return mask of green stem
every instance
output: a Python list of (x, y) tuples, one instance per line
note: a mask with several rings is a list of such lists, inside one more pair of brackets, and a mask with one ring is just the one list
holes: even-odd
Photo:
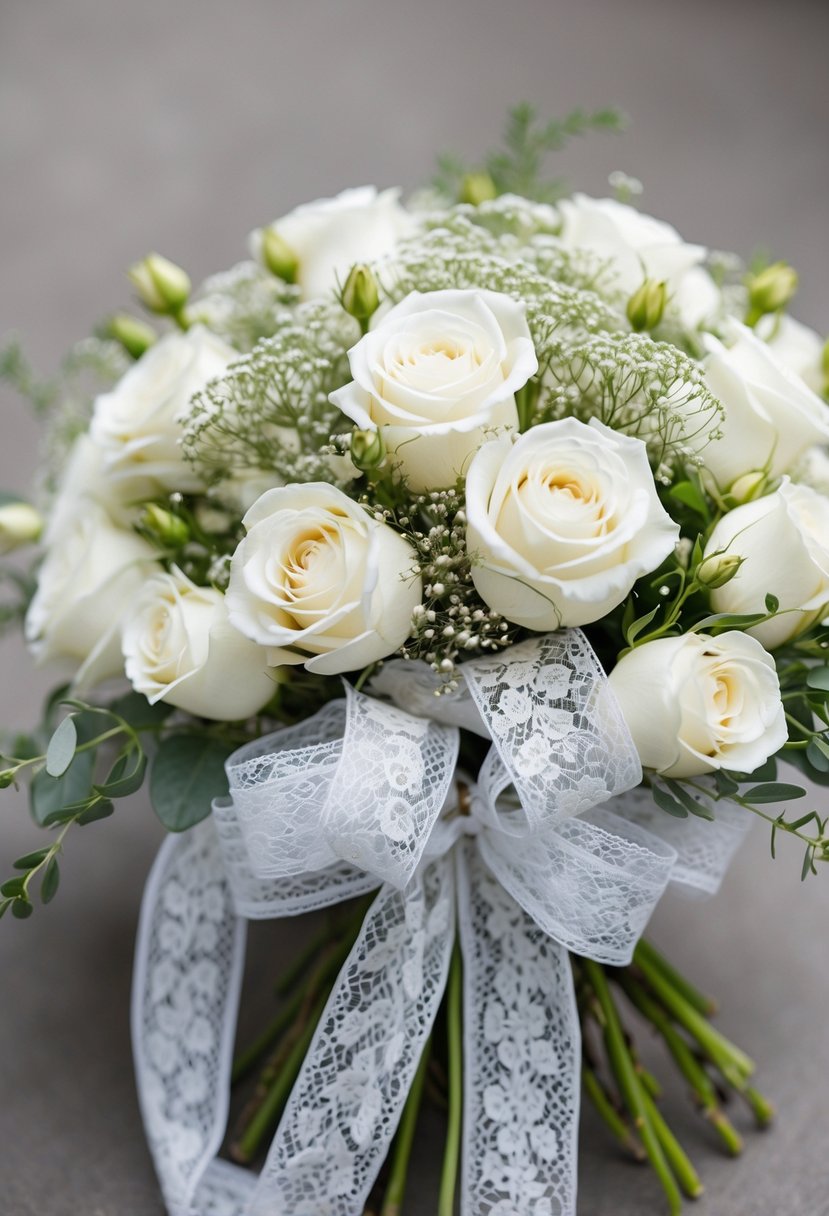
[(649, 1094), (644, 1091), (643, 1096), (645, 1109), (672, 1170), (685, 1194), (691, 1198), (698, 1198), (703, 1192), (704, 1188), (693, 1165), (666, 1122)]
[(593, 991), (601, 1011), (605, 1043), (610, 1061), (624, 1100), (633, 1118), (648, 1157), (664, 1189), (672, 1216), (677, 1216), (682, 1206), (681, 1194), (649, 1114), (646, 1095), (634, 1067), (615, 1005), (611, 996), (603, 967), (585, 958), (582, 962), (585, 976)]
[(242, 1052), (234, 1060), (231, 1076), (231, 1084), (234, 1085), (242, 1081), (256, 1065), (267, 1051), (274, 1045), (299, 1014), (305, 999), (305, 993), (299, 988), (279, 1012), (268, 1027)]
[(649, 961), (678, 992), (702, 1015), (708, 1017), (717, 1012), (717, 1002), (701, 992), (666, 959), (649, 941), (643, 939), (638, 943), (634, 956), (634, 962), (643, 957)]
[(463, 1098), (462, 1091), (462, 966), (459, 948), (456, 942), (450, 966), (447, 995), (448, 1083), (448, 1122), (437, 1212), (437, 1216), (453, 1216), (459, 1160)]
[(675, 1020), (687, 1030), (724, 1076), (735, 1088), (743, 1089), (748, 1078), (755, 1070), (754, 1062), (739, 1048), (709, 1024), (705, 1018), (678, 992), (667, 982), (662, 974), (645, 957), (640, 957), (636, 962), (649, 986)]
[(391, 1157), (389, 1180), (380, 1216), (400, 1216), (404, 1199), (410, 1159), (414, 1135), (422, 1099), (425, 1080), (431, 1052), (431, 1039), (424, 1047), (401, 1118)]
[(714, 1084), (687, 1042), (678, 1031), (663, 1008), (650, 998), (642, 987), (627, 974), (623, 972), (620, 982), (628, 998), (660, 1035), (679, 1070), (691, 1087), (694, 1097), (704, 1116), (713, 1126), (730, 1155), (737, 1156), (743, 1151), (743, 1141), (726, 1116), (722, 1113)]
[(305, 1025), (295, 1040), (273, 1085), (269, 1090), (264, 1101), (257, 1109), (244, 1131), (232, 1148), (232, 1157), (238, 1162), (247, 1164), (254, 1158), (264, 1138), (275, 1126), (296, 1079), (328, 998), (328, 992), (324, 992), (318, 999)]
[(604, 1123), (626, 1151), (638, 1162), (645, 1162), (646, 1156), (643, 1147), (629, 1126), (616, 1110), (610, 1097), (593, 1069), (585, 1063), (582, 1070), (582, 1078), (586, 1092)]
[(332, 932), (330, 924), (326, 923), (320, 930), (290, 963), (279, 979), (275, 987), (277, 995), (284, 996), (290, 991), (316, 958), (331, 944)]

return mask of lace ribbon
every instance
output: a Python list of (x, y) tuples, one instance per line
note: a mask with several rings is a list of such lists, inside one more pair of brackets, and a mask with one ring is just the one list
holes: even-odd
[[(464, 664), (465, 688), (436, 697), (434, 678), (424, 664), (387, 663), (368, 695), (351, 689), (308, 721), (243, 747), (227, 763), (231, 799), (215, 805), (212, 819), (164, 844), (148, 883), (141, 918), (133, 994), (133, 1035), (139, 1093), (147, 1133), (170, 1216), (360, 1216), (387, 1151), (444, 990), (458, 915), (465, 974), (465, 1099), (462, 1216), (573, 1216), (575, 1210), (580, 1044), (568, 950), (612, 965), (627, 963), (653, 909), (671, 878), (698, 892), (715, 891), (749, 821), (718, 803), (713, 823), (654, 815), (632, 742), (596, 657), (579, 630), (532, 638), (499, 657)], [(295, 915), (381, 888), (328, 1000), (259, 1178), (215, 1158), (224, 1134), (246, 919)], [(456, 769), (460, 724), (493, 740), (475, 785)]]

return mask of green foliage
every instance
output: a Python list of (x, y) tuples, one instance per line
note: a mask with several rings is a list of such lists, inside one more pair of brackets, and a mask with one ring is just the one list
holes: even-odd
[(227, 780), (224, 769), (224, 763), (232, 748), (205, 734), (191, 734), (176, 733), (162, 740), (153, 759), (149, 787), (152, 804), (157, 815), (168, 831), (185, 831), (208, 816), (213, 799), (227, 794)]
[[(524, 103), (510, 110), (501, 148), (491, 152), (484, 159), (483, 168), (499, 194), (511, 193), (546, 202), (553, 201), (566, 193), (567, 185), (561, 178), (544, 178), (545, 161), (549, 155), (560, 151), (573, 139), (596, 131), (619, 132), (626, 126), (625, 118), (618, 110), (609, 108), (589, 112), (579, 108), (573, 110), (563, 118), (540, 122), (534, 106)], [(477, 167), (468, 165), (455, 156), (444, 154), (439, 159), (434, 185), (447, 198), (454, 200), (461, 198), (464, 178), (481, 170)]]

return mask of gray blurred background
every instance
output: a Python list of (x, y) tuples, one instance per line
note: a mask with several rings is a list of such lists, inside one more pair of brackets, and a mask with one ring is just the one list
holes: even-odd
[[(0, 333), (17, 328), (39, 370), (52, 371), (63, 351), (107, 312), (130, 301), (123, 270), (153, 247), (183, 264), (197, 277), (244, 257), (246, 232), (302, 201), (368, 182), (414, 187), (430, 176), (436, 150), (482, 154), (500, 133), (506, 107), (526, 98), (547, 115), (617, 103), (634, 119), (625, 137), (597, 136), (561, 155), (560, 166), (580, 188), (603, 194), (608, 172), (620, 167), (645, 181), (644, 208), (673, 222), (687, 238), (747, 255), (762, 245), (801, 268), (802, 287), (794, 312), (829, 334), (827, 4), (732, 0), (423, 0), (403, 6), (371, 0), (241, 0), (224, 6), (205, 0), (1, 0), (0, 16)], [(29, 921), (0, 924), (0, 1195), (2, 1216), (159, 1216), (161, 1207), (136, 1112), (128, 1040), (129, 970), (140, 889), (161, 832), (140, 801), (69, 840), (59, 899)], [(760, 1083), (782, 1112), (774, 1132), (749, 1136), (746, 1154), (737, 1164), (725, 1162), (675, 1086), (665, 1104), (709, 1186), (696, 1211), (705, 1216), (827, 1216), (829, 1205), (827, 1068), (829, 873), (800, 886), (799, 855), (784, 846), (772, 865), (765, 829), (759, 825), (718, 899), (705, 906), (666, 901), (655, 922), (655, 937), (722, 999), (721, 1025), (761, 1061)], [(589, 1117), (583, 1128), (581, 1214), (627, 1216), (662, 1212), (660, 1192), (647, 1173), (626, 1165)], [(49, 678), (32, 672), (17, 639), (1, 643), (0, 719), (7, 726), (32, 722)], [(3, 395), (0, 489), (27, 492), (36, 462), (37, 430), (19, 402)], [(0, 807), (0, 871), (38, 840), (21, 796), (9, 791)], [(274, 950), (289, 950), (305, 927), (277, 927), (257, 939), (263, 986), (270, 982)], [(435, 1167), (416, 1170), (411, 1216), (433, 1212)], [(436, 1151), (427, 1136), (422, 1161)]]

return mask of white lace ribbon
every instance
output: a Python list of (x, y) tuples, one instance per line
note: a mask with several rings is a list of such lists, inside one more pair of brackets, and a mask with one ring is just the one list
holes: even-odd
[[(465, 971), (465, 1117), (462, 1216), (571, 1216), (575, 1212), (576, 1138), (579, 1086), (579, 1031), (567, 950), (610, 964), (625, 964), (671, 876), (698, 891), (714, 890), (740, 840), (741, 822), (719, 807), (714, 824), (656, 817), (639, 790), (639, 760), (600, 666), (582, 633), (571, 630), (531, 639), (499, 657), (464, 664), (466, 687), (452, 696), (435, 696), (434, 678), (424, 664), (388, 663), (368, 695), (351, 689), (308, 721), (243, 747), (228, 763), (231, 800), (215, 804), (213, 820), (166, 843), (148, 884), (142, 915), (133, 1000), (133, 1027), (139, 1093), (150, 1143), (170, 1216), (360, 1216), (389, 1144), (443, 993), (458, 910)], [(214, 1159), (223, 1135), (245, 918), (292, 916), (382, 887), (328, 1000), (259, 1179)], [(475, 786), (456, 770), (459, 723), (493, 739)]]

